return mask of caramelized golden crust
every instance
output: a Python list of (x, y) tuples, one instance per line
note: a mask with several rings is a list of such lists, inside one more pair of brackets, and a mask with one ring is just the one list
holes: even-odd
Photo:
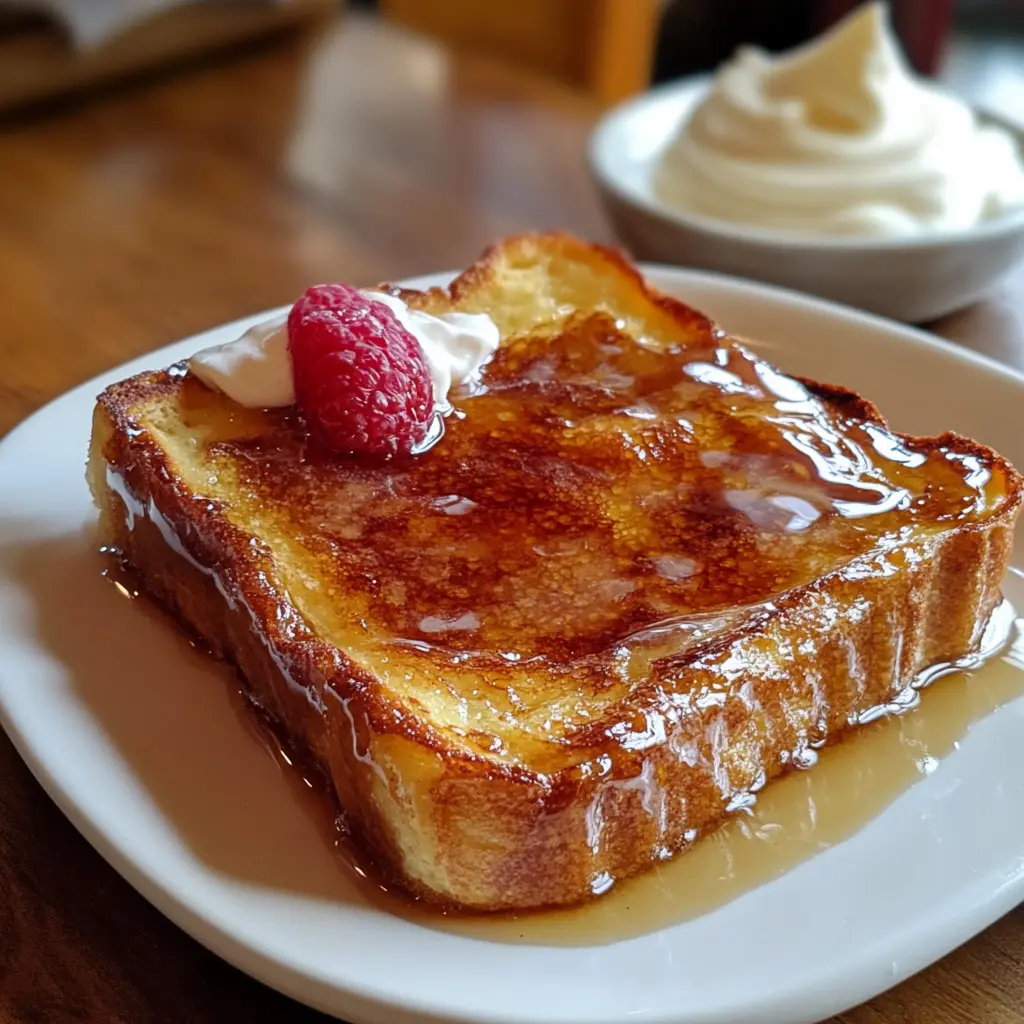
[(925, 668), (970, 654), (996, 601), (1022, 493), (1018, 473), (990, 449), (952, 434), (926, 440), (893, 434), (872, 404), (847, 390), (785, 376), (680, 302), (653, 293), (619, 254), (559, 236), (524, 236), (495, 246), (447, 290), (399, 294), (420, 309), (488, 311), (502, 329), (503, 345), (478, 381), (454, 394), (443, 439), (426, 454), (382, 469), (331, 457), (311, 447), (295, 413), (242, 410), (177, 368), (133, 378), (107, 389), (97, 404), (90, 476), (114, 540), (151, 589), (244, 674), (250, 695), (299, 750), (330, 779), (354, 829), (390, 876), (431, 900), (486, 909), (575, 902), (681, 849), (721, 820), (728, 808), (909, 687)]

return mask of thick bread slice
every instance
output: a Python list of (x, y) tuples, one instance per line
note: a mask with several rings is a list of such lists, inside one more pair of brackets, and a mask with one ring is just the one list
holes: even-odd
[(485, 910), (579, 902), (685, 848), (744, 799), (910, 687), (926, 668), (971, 654), (997, 601), (1023, 489), (1017, 471), (991, 450), (953, 434), (922, 440), (891, 434), (872, 404), (849, 391), (785, 377), (677, 301), (659, 296), (614, 252), (555, 235), (516, 237), (495, 246), (447, 290), (400, 294), (420, 309), (487, 311), (502, 329), (503, 345), (478, 386), (456, 395), (445, 437), (428, 454), (382, 469), (330, 458), (310, 447), (294, 413), (243, 410), (178, 368), (140, 375), (106, 389), (96, 407), (88, 477), (110, 538), (152, 592), (217, 653), (238, 665), (248, 695), (287, 746), (334, 790), (354, 836), (388, 878), (433, 901)]

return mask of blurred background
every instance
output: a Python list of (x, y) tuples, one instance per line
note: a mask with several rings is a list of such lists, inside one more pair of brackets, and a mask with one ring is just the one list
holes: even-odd
[[(559, 226), (598, 241), (616, 241), (587, 165), (588, 136), (608, 107), (659, 82), (713, 68), (743, 42), (784, 49), (819, 32), (857, 5), (849, 0), (378, 0), (0, 0), (0, 292), (11, 329), (0, 337), (0, 434), (57, 391), (141, 352), (222, 322), (292, 300), (309, 282), (342, 279), (362, 285), (465, 264), (501, 233)], [(1024, 0), (894, 0), (892, 20), (914, 65), (984, 107), (1024, 120)], [(942, 328), (950, 336), (984, 335), (994, 354), (1024, 359), (1024, 274), (1019, 285)]]
[[(785, 49), (811, 37), (856, 7), (858, 0), (518, 0), (514, 3), (482, 4), (469, 0), (294, 0), (0, 0), (0, 109), (9, 110), (91, 88), (103, 82), (216, 53), (223, 61), (226, 49), (337, 16), (343, 8), (412, 28), (455, 48), (484, 52), (561, 80), (609, 102), (651, 84), (715, 67), (741, 43), (755, 43), (771, 50)], [(893, 21), (913, 65), (922, 73), (1024, 79), (1024, 0), (894, 0)]]

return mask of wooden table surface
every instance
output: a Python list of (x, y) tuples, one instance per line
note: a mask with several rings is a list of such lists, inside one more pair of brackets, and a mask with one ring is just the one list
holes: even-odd
[[(584, 168), (583, 143), (597, 113), (585, 99), (479, 59), (452, 60), (430, 44), (353, 17), (312, 38), (292, 39), (235, 59), (107, 94), (82, 105), (0, 126), (0, 287), (4, 312), (0, 334), (0, 434), (65, 389), (112, 365), (200, 329), (291, 299), (310, 282), (336, 278), (365, 284), (463, 264), (497, 234), (534, 227), (562, 226), (600, 241), (611, 237)], [(5, 738), (0, 738), (0, 1024), (49, 1022), (308, 1022), (325, 1019), (263, 988), (221, 962), (172, 926), (100, 860), (44, 795)], [(836, 1018), (848, 1024), (1008, 1024), (1024, 1020), (1024, 907), (940, 963), (868, 1005)], [(936, 325), (941, 332), (1024, 368), (1024, 268), (985, 303)]]

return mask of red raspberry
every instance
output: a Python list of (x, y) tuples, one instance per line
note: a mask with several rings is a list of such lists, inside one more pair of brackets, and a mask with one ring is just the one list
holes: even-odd
[(408, 454), (423, 439), (434, 416), (432, 382), (422, 348), (386, 305), (369, 299), (348, 285), (325, 285), (309, 289), (292, 308), (288, 320), (288, 342), (294, 372), (296, 399), (313, 433), (323, 444), (340, 453), (369, 455), (384, 459)]

